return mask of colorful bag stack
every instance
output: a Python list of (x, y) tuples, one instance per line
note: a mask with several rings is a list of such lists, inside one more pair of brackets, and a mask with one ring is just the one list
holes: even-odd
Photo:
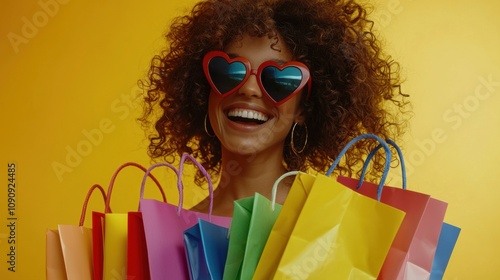
[[(326, 174), (313, 175), (295, 171), (284, 174), (274, 184), (271, 200), (257, 193), (251, 197), (235, 200), (232, 218), (211, 215), (214, 189), (208, 172), (191, 156), (184, 153), (177, 168), (168, 163), (159, 163), (147, 168), (135, 163), (125, 163), (113, 174), (107, 193), (97, 184), (90, 189), (84, 204), (80, 226), (59, 226), (59, 231), (47, 230), (47, 279), (190, 279), (194, 280), (285, 279), (442, 279), (460, 232), (459, 228), (444, 222), (447, 204), (428, 195), (407, 189), (404, 159), (400, 148), (392, 140), (384, 140), (372, 134), (364, 134), (355, 138), (345, 146)], [(115, 180), (121, 170), (128, 166), (134, 166), (145, 172), (140, 187), (139, 210), (125, 213), (112, 213), (110, 209), (111, 194)], [(183, 170), (187, 159), (207, 178), (209, 194), (209, 214), (183, 209)], [(358, 141), (375, 141), (379, 144), (367, 157), (359, 179), (332, 175), (345, 153)], [(157, 167), (165, 167), (174, 172), (177, 178), (176, 185), (180, 197), (178, 205), (169, 204), (159, 181), (151, 173)], [(105, 212), (93, 212), (92, 229), (82, 227), (89, 196), (96, 189), (101, 190), (105, 201)], [(363, 180), (373, 156), (382, 148), (385, 153), (385, 169), (377, 185)], [(392, 157), (391, 146), (397, 152), (402, 169), (403, 184), (400, 188), (385, 185)], [(281, 181), (287, 176), (296, 176), (283, 206), (275, 202), (277, 189)], [(153, 179), (163, 197), (161, 201), (144, 197), (147, 178)], [(81, 254), (78, 258), (70, 259), (69, 254)], [(73, 232), (71, 238), (66, 232)]]

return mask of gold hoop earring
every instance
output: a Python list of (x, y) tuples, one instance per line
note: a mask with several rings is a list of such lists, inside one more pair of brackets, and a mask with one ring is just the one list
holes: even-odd
[(206, 134), (210, 137), (215, 137), (215, 134), (210, 134), (207, 127), (207, 118), (208, 114), (205, 115), (204, 123), (204, 127)]
[(305, 150), (308, 140), (308, 129), (306, 124), (304, 122), (305, 134), (305, 140), (303, 145), (300, 149), (296, 149), (294, 139), (295, 129), (298, 124), (299, 123), (295, 123), (293, 126), (291, 134), (291, 140), (290, 145), (293, 152), (297, 155), (301, 153)]

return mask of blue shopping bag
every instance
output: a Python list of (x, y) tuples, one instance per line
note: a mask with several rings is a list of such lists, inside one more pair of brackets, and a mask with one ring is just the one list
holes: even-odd
[(228, 228), (217, 225), (201, 219), (199, 219), (197, 224), (184, 231), (184, 242), (190, 278), (192, 280), (218, 280), (222, 279), (226, 260), (229, 241), (228, 236)]

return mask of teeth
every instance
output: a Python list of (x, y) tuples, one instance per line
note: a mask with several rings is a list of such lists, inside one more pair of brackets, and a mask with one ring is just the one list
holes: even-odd
[(228, 112), (228, 116), (231, 117), (237, 117), (249, 119), (253, 119), (266, 122), (269, 118), (267, 116), (260, 112), (246, 109), (233, 109)]

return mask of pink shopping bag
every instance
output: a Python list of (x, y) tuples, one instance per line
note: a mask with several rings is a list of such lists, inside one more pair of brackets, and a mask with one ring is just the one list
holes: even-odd
[[(185, 154), (181, 158), (180, 165), (178, 170), (168, 163), (159, 163), (151, 166), (147, 171), (145, 177), (154, 169), (161, 166), (167, 167), (173, 170), (177, 176), (177, 185), (180, 195), (179, 205), (174, 205), (152, 199), (143, 198), (144, 188), (144, 180), (142, 186), (141, 193), (140, 212), (142, 213), (146, 240), (148, 250), (149, 266), (151, 279), (188, 279), (189, 275), (187, 262), (185, 253), (183, 235), (184, 231), (198, 223), (198, 219), (202, 219), (223, 227), (229, 227), (232, 218), (226, 217), (214, 216), (210, 215), (213, 203), (213, 186), (209, 175), (203, 167), (191, 155)], [(182, 208), (183, 194), (182, 176), (183, 172), (183, 167), (187, 159), (193, 162), (195, 165), (203, 174), (207, 178), (210, 198), (210, 214), (201, 213), (188, 210)]]

